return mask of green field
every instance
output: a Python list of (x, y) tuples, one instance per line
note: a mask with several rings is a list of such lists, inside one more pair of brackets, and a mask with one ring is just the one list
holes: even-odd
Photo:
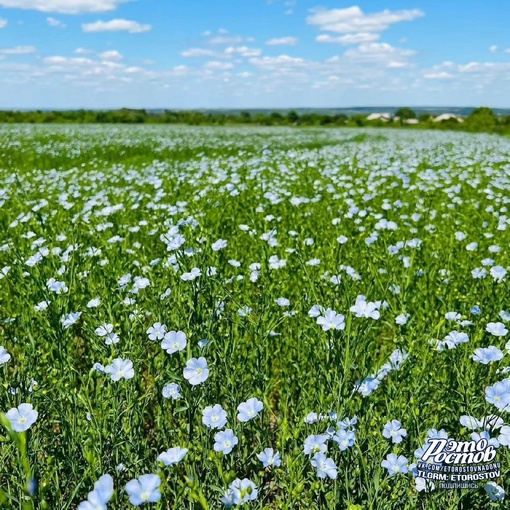
[[(145, 500), (144, 509), (218, 509), (230, 504), (256, 509), (443, 510), (506, 507), (498, 488), (479, 480), (477, 489), (443, 490), (418, 476), (413, 466), (428, 438), (443, 437), (464, 441), (487, 436), (496, 447), (502, 473), (492, 481), (504, 489), (510, 474), (510, 428), (505, 428), (510, 404), (510, 388), (494, 396), (490, 388), (508, 374), (510, 232), (510, 140), (499, 136), (425, 131), (135, 126), (13, 126), (0, 128), (0, 414), (0, 459), (0, 509), (63, 509), (81, 509), (128, 509)], [(391, 453), (405, 458), (396, 474), (381, 465)], [(13, 424), (16, 408), (26, 402), (37, 412)], [(146, 474), (157, 475), (145, 489), (130, 481)], [(115, 489), (95, 487), (97, 480), (109, 473)], [(400, 421), (396, 436), (382, 432), (391, 420)], [(273, 448), (273, 466), (259, 459), (266, 448)]]

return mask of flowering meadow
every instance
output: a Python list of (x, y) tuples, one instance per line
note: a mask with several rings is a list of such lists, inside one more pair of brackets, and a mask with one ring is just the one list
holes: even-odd
[[(379, 130), (130, 126), (13, 126), (0, 129), (0, 508), (31, 510), (218, 509), (228, 507), (268, 509), (484, 509), (505, 506), (505, 482), (510, 474), (510, 300), (509, 296), (510, 266), (510, 139), (490, 135)], [(465, 490), (446, 490), (419, 476), (416, 466), (430, 438), (485, 439), (496, 448), (502, 476)]]

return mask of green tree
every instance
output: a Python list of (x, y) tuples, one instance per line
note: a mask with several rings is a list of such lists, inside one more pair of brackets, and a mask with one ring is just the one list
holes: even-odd
[(240, 119), (242, 123), (250, 123), (251, 121), (251, 116), (250, 112), (246, 111), (241, 111), (240, 114)]
[(277, 112), (272, 112), (270, 115), (271, 123), (272, 125), (275, 124), (277, 125), (282, 124), (284, 118), (281, 113)]
[(351, 117), (351, 122), (355, 125), (361, 127), (367, 125), (366, 115), (362, 114), (356, 114)]
[(427, 122), (431, 120), (432, 119), (432, 115), (429, 113), (428, 113), (425, 112), (418, 115), (418, 120), (421, 122)]
[(287, 120), (290, 124), (294, 124), (298, 122), (299, 120), (299, 115), (293, 110), (292, 110), (287, 113)]
[(407, 107), (402, 107), (398, 109), (397, 109), (395, 113), (395, 116), (400, 118), (401, 120), (405, 120), (413, 118), (416, 118), (416, 113), (411, 109)]
[(349, 119), (347, 115), (343, 114), (336, 114), (338, 115), (334, 115), (333, 120), (334, 118), (334, 124), (337, 125), (345, 125), (348, 121)]
[(474, 131), (492, 132), (497, 124), (497, 118), (492, 109), (485, 107), (481, 107), (473, 110), (466, 120), (466, 123), (469, 130)]

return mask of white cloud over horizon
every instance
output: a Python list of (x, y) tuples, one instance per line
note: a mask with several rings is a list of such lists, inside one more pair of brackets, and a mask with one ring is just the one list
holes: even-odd
[(364, 32), (348, 34), (341, 36), (332, 36), (328, 34), (321, 34), (316, 37), (316, 42), (327, 43), (338, 43), (344, 45), (355, 45), (370, 42), (374, 42), (380, 39), (380, 34)]
[(365, 14), (359, 6), (354, 6), (342, 9), (329, 9), (321, 7), (312, 9), (312, 14), (307, 17), (307, 24), (318, 27), (318, 30), (343, 34), (352, 34), (353, 38), (356, 34), (363, 34), (369, 32), (384, 32), (394, 24), (406, 21), (412, 21), (422, 17), (426, 14), (419, 9), (415, 9), (395, 11), (387, 10), (369, 14)]
[(64, 14), (73, 14), (92, 13), (113, 11), (121, 4), (130, 0), (0, 0), (0, 7), (21, 9), (28, 10), (35, 10), (43, 12), (58, 12)]
[(84, 33), (107, 32), (112, 32), (125, 31), (134, 34), (142, 33), (150, 31), (153, 27), (149, 24), (141, 24), (135, 21), (123, 19), (113, 19), (108, 21), (99, 20), (95, 22), (82, 24), (82, 29)]
[(123, 56), (119, 51), (115, 50), (109, 50), (98, 54), (99, 58), (103, 60), (118, 61), (123, 59)]
[[(237, 104), (246, 107), (308, 106), (396, 102), (412, 103), (412, 97), (426, 97), (429, 104), (444, 97), (459, 98), (475, 103), (483, 97), (506, 102), (505, 85), (510, 85), (509, 41), (491, 33), (478, 47), (472, 40), (470, 48), (453, 54), (434, 39), (441, 51), (430, 52), (427, 39), (417, 39), (413, 28), (406, 34), (404, 26), (425, 27), (425, 23), (412, 24), (426, 14), (419, 9), (393, 9), (365, 11), (358, 6), (343, 8), (317, 8), (305, 11), (301, 2), (293, 4), (294, 18), (286, 18), (290, 25), (272, 34), (247, 24), (251, 33), (226, 24), (220, 13), (215, 20), (206, 19), (207, 25), (196, 27), (196, 33), (179, 26), (179, 36), (168, 32), (160, 19), (143, 10), (152, 0), (28, 0), (23, 6), (41, 12), (32, 14), (17, 40), (13, 35), (23, 23), (21, 10), (4, 32), (9, 38), (0, 53), (0, 102), (12, 102), (14, 107), (27, 107), (14, 102), (38, 95), (41, 101), (72, 102), (78, 106), (95, 106), (115, 106), (130, 97), (133, 103), (148, 107), (167, 106), (225, 107)], [(46, 41), (67, 25), (65, 44), (54, 38), (51, 45)], [(42, 33), (27, 33), (26, 28), (37, 18)], [(57, 8), (67, 10), (55, 18), (42, 13)], [(104, 12), (119, 9), (117, 15), (96, 17), (93, 12)], [(282, 7), (286, 0), (278, 0), (280, 22), (284, 15)], [(84, 17), (72, 18), (66, 15), (82, 13)], [(401, 24), (400, 31), (390, 31), (397, 24)], [(14, 0), (0, 0), (0, 6)], [(148, 34), (140, 38), (129, 34)], [(49, 90), (61, 91), (50, 95)]]
[(202, 48), (190, 48), (181, 52), (181, 56), (188, 58), (197, 58), (210, 57), (221, 58), (222, 56), (221, 52), (218, 52), (210, 49)]
[(225, 55), (230, 56), (238, 55), (244, 57), (254, 57), (259, 56), (262, 52), (262, 50), (255, 48), (250, 48), (245, 46), (241, 46), (237, 47), (229, 46), (224, 51)]
[(5, 55), (23, 55), (35, 53), (38, 50), (33, 46), (15, 46), (17, 47), (7, 48), (0, 48), (0, 54)]
[(53, 27), (65, 28), (66, 26), (63, 22), (57, 19), (51, 17), (47, 17), (46, 20), (49, 25)]
[(265, 44), (269, 46), (277, 46), (279, 45), (294, 46), (298, 43), (298, 39), (295, 37), (290, 36), (286, 36), (286, 37), (275, 38), (267, 40)]

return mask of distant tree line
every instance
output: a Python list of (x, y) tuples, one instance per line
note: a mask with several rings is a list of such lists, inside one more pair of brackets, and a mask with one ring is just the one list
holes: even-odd
[[(510, 116), (497, 116), (489, 107), (475, 108), (461, 123), (455, 117), (435, 123), (433, 115), (426, 113), (416, 114), (411, 108), (399, 108), (391, 121), (379, 119), (369, 121), (366, 114), (356, 114), (349, 116), (342, 114), (330, 114), (308, 112), (300, 113), (292, 110), (287, 112), (255, 113), (244, 111), (237, 113), (207, 112), (187, 110), (166, 110), (155, 112), (142, 109), (94, 110), (44, 111), (0, 111), (0, 123), (65, 124), (175, 124), (198, 125), (246, 125), (269, 126), (303, 126), (390, 127), (420, 129), (453, 129), (476, 132), (505, 133), (510, 132)], [(415, 119), (420, 123), (408, 124), (410, 119)]]

